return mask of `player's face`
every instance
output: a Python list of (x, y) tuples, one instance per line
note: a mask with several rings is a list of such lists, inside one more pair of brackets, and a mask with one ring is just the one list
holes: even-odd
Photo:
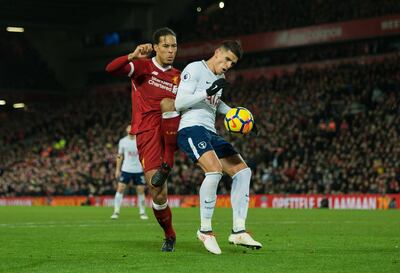
[(176, 37), (172, 35), (168, 35), (164, 36), (161, 36), (158, 44), (153, 45), (155, 52), (156, 50), (156, 57), (157, 61), (161, 66), (165, 66), (172, 65), (174, 61), (177, 51), (177, 44)]
[(126, 127), (126, 131), (128, 135), (129, 134), (131, 130), (131, 125), (129, 125)]
[(215, 72), (218, 75), (222, 74), (226, 72), (236, 64), (238, 60), (238, 58), (232, 51), (224, 49), (225, 48), (218, 48), (215, 53), (215, 57), (216, 57), (214, 66)]

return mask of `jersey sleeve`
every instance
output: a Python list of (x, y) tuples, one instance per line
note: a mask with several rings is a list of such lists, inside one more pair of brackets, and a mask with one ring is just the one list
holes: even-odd
[(226, 104), (226, 103), (221, 100), (219, 102), (218, 109), (217, 107), (218, 112), (225, 115), (231, 108), (231, 107)]
[(109, 63), (106, 67), (106, 71), (112, 75), (121, 76), (125, 75), (130, 77), (132, 75), (134, 68), (133, 63), (128, 60), (128, 56), (126, 55), (127, 56), (122, 56), (115, 59)]
[(140, 76), (146, 72), (147, 68), (146, 62), (145, 60), (147, 59), (138, 59), (131, 61), (128, 60), (128, 56), (126, 55), (127, 56), (122, 56), (117, 58), (112, 61), (107, 65), (106, 70), (109, 73), (113, 75), (119, 76), (123, 76), (123, 75), (134, 78)]
[(180, 83), (178, 89), (177, 95), (175, 101), (175, 107), (177, 111), (181, 111), (189, 108), (195, 104), (207, 98), (206, 90), (202, 90), (195, 92), (199, 81), (199, 77), (197, 65), (196, 63), (191, 63), (183, 70), (180, 79)]

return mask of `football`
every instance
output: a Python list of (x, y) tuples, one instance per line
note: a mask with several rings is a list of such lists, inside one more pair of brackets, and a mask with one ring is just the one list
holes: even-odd
[(225, 116), (224, 120), (224, 124), (226, 128), (229, 132), (242, 134), (246, 134), (250, 133), (254, 125), (254, 120), (253, 116), (249, 110), (243, 107), (235, 107), (230, 110), (229, 110)]

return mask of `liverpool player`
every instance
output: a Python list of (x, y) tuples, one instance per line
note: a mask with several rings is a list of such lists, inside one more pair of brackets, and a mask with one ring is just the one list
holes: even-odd
[[(176, 134), (179, 123), (179, 114), (175, 111), (174, 102), (179, 81), (180, 71), (172, 67), (177, 51), (177, 41), (175, 32), (168, 28), (162, 28), (155, 31), (153, 35), (153, 44), (141, 44), (130, 54), (117, 58), (107, 65), (106, 71), (114, 75), (125, 75), (130, 77), (132, 85), (132, 110), (131, 133), (136, 134), (139, 157), (141, 161), (153, 200), (153, 212), (165, 234), (165, 238), (161, 251), (174, 251), (176, 235), (172, 225), (172, 216), (167, 199), (167, 187), (165, 182), (173, 165), (174, 153), (177, 148), (176, 143)], [(147, 58), (154, 49), (155, 57)]]

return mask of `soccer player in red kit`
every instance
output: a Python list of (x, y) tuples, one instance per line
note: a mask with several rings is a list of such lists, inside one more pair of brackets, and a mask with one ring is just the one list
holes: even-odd
[[(153, 44), (139, 44), (132, 53), (115, 59), (107, 65), (106, 71), (114, 75), (125, 75), (131, 78), (132, 88), (132, 110), (131, 133), (136, 135), (139, 155), (153, 200), (153, 212), (165, 234), (165, 239), (161, 250), (167, 252), (174, 251), (176, 235), (172, 225), (172, 214), (168, 205), (166, 180), (174, 162), (174, 153), (177, 149), (176, 136), (180, 118), (174, 107), (174, 101), (179, 81), (180, 71), (172, 67), (177, 51), (177, 41), (175, 32), (168, 28), (162, 28), (155, 31), (153, 35)], [(154, 49), (156, 55), (152, 58), (147, 58)]]

